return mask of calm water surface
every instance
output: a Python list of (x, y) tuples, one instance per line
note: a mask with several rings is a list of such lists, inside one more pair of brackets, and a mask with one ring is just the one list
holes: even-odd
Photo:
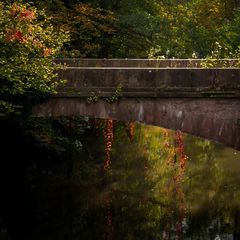
[(140, 240), (201, 239), (205, 240), (240, 239), (240, 152), (203, 139), (153, 126), (148, 126), (137, 123), (125, 123), (108, 120), (95, 120), (85, 118), (85, 125), (79, 140), (74, 140), (73, 144), (77, 150), (71, 151), (68, 163), (52, 167), (47, 166), (37, 176), (29, 176), (32, 181), (31, 190), (35, 198), (18, 204), (18, 208), (24, 208), (26, 213), (20, 221), (29, 220), (20, 228), (25, 228), (25, 239), (35, 240)]

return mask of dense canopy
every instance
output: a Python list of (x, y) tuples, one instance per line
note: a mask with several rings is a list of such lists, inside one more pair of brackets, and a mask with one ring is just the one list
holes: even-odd
[(203, 58), (212, 54), (216, 49), (221, 57), (235, 56), (238, 50), (240, 39), (240, 3), (235, 0), (181, 0), (134, 0), (130, 1), (124, 0), (118, 0), (112, 1), (108, 0), (82, 1), (76, 0), (66, 1), (62, 0), (42, 1), (34, 0), (34, 4), (40, 8), (45, 8), (50, 16), (54, 16), (53, 21), (59, 27), (63, 25), (67, 28), (72, 30), (72, 39), (71, 43), (65, 50), (72, 50), (70, 55), (88, 57), (126, 57), (130, 58), (163, 57), (171, 57), (184, 58), (199, 57)]

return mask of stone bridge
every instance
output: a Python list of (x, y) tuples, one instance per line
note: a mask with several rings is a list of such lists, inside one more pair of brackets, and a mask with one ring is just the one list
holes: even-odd
[[(182, 131), (197, 136), (216, 141), (236, 149), (240, 150), (240, 69), (233, 66), (237, 60), (220, 60), (214, 63), (215, 68), (202, 68), (202, 60), (154, 60), (132, 59), (55, 59), (56, 63), (66, 63), (67, 67), (59, 72), (59, 78), (67, 80), (67, 84), (60, 88), (57, 95), (53, 96), (45, 102), (33, 108), (33, 116), (40, 117), (77, 116), (83, 115), (101, 118), (108, 118), (126, 121), (136, 121)], [(226, 68), (221, 67), (223, 64)]]

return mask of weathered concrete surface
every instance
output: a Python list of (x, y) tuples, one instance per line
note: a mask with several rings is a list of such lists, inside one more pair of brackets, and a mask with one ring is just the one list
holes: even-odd
[[(144, 68), (148, 67), (153, 68), (183, 68), (181, 67), (188, 68), (199, 68), (204, 61), (206, 62), (206, 60), (200, 59), (89, 59), (69, 58), (62, 58), (53, 60), (57, 63), (67, 64), (72, 67), (123, 67)], [(209, 61), (214, 61), (214, 66), (225, 66), (229, 67), (233, 66), (233, 68), (238, 61), (239, 63), (239, 59), (214, 59)]]
[(183, 68), (114, 68), (88, 68), (70, 67), (65, 70), (59, 70), (59, 78), (67, 80), (67, 84), (63, 87), (59, 89), (59, 95), (64, 96), (74, 96), (83, 97), (88, 96), (92, 93), (101, 96), (108, 96), (114, 93), (119, 84), (123, 85), (122, 96), (131, 97), (207, 97), (221, 96), (228, 97), (240, 97), (240, 69), (201, 69), (197, 68), (193, 69)]
[(137, 121), (152, 125), (156, 125), (175, 130), (178, 130), (218, 142), (239, 150), (240, 150), (240, 101), (236, 99), (193, 99), (189, 98), (177, 99), (163, 98), (165, 99), (152, 99), (147, 98), (143, 99), (131, 99), (127, 98), (121, 99), (121, 101), (109, 104), (105, 101), (101, 100), (96, 103), (87, 103), (78, 98), (53, 98), (39, 106), (36, 106), (33, 110), (33, 116), (40, 117), (78, 116), (90, 116), (100, 118), (108, 118), (126, 121)]
[[(103, 97), (109, 96), (115, 93), (117, 87), (122, 84), (122, 97), (216, 97), (223, 96), (221, 97), (240, 98), (240, 68), (213, 68), (207, 69), (199, 68), (203, 60), (199, 59), (166, 59), (162, 60), (148, 59), (55, 59), (54, 61), (58, 63), (65, 63), (68, 65), (66, 69), (59, 70), (59, 79), (67, 79), (67, 84), (58, 90), (59, 96), (78, 97), (87, 97), (93, 94)], [(236, 63), (236, 59), (229, 60), (221, 59), (219, 63), (223, 62), (230, 66)]]

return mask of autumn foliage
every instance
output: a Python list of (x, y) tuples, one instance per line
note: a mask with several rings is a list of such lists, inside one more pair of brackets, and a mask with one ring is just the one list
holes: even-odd
[(0, 116), (3, 117), (11, 113), (21, 112), (25, 104), (23, 98), (31, 92), (48, 93), (53, 92), (58, 83), (52, 80), (56, 77), (54, 71), (59, 67), (53, 63), (51, 58), (59, 52), (64, 43), (68, 41), (68, 34), (60, 30), (56, 31), (50, 23), (48, 18), (43, 11), (37, 11), (37, 9), (26, 4), (19, 3), (15, 3), (11, 5), (0, 3), (0, 42), (1, 46), (0, 65)]

